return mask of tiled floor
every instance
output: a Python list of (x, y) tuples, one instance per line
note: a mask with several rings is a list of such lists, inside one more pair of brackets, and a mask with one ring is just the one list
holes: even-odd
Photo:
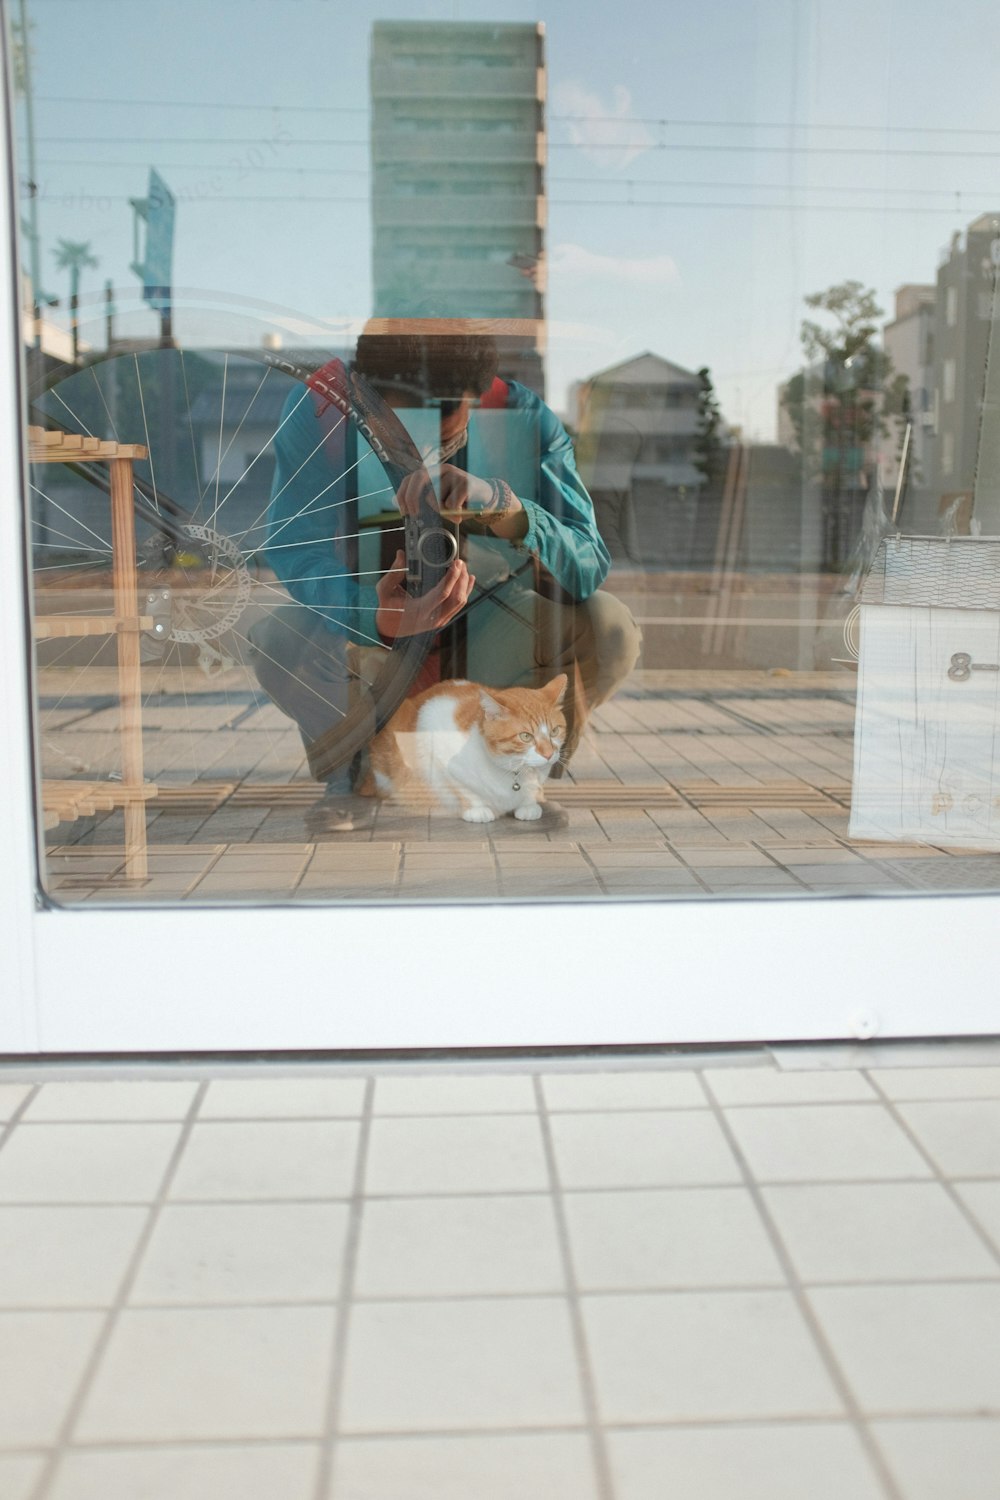
[(0, 1495), (5, 1500), (712, 1500), (998, 1500), (1000, 1464), (1000, 1042), (813, 1047), (449, 1062), (70, 1066), (0, 1065)]
[[(565, 809), (567, 826), (553, 830), (507, 818), (486, 826), (379, 806), (373, 828), (316, 843), (308, 831), (307, 813), (321, 793), (309, 777), (298, 732), (238, 674), (235, 684), (179, 679), (144, 713), (146, 770), (161, 790), (147, 808), (151, 849), (148, 877), (132, 880), (125, 876), (122, 812), (58, 825), (49, 835), (47, 890), (60, 903), (291, 901), (304, 902), (536, 899), (579, 900), (926, 893), (941, 890), (995, 890), (1000, 884), (1000, 856), (928, 845), (863, 842), (848, 837), (855, 678), (848, 672), (642, 671), (593, 716), (566, 778), (550, 784), (549, 798)], [(66, 699), (79, 673), (42, 672), (43, 752), (48, 775), (108, 776), (116, 764), (115, 715), (106, 694)]]

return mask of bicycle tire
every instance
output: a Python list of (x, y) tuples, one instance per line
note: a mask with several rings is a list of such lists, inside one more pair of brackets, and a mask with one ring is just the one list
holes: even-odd
[[(425, 471), (420, 453), (396, 414), (364, 379), (338, 359), (304, 358), (265, 348), (243, 346), (229, 353), (201, 348), (187, 352), (194, 359), (245, 362), (263, 370), (261, 386), (273, 371), (290, 385), (310, 391), (317, 402), (331, 403), (360, 436), (377, 463), (394, 497), (404, 477)], [(249, 597), (235, 600), (239, 612), (189, 630), (173, 622), (165, 640), (176, 648), (214, 643), (219, 656), (228, 639), (242, 641), (236, 656), (245, 665), (249, 638), (238, 622), (252, 612), (258, 548), (239, 546), (246, 536), (231, 538), (221, 526), (213, 540), (201, 489), (193, 506), (155, 482), (156, 456), (151, 452), (147, 473), (137, 464), (135, 506), (140, 529), (170, 543), (175, 555), (187, 543), (214, 567), (226, 552)], [(125, 360), (137, 373), (141, 395), (141, 367), (151, 361), (179, 361), (183, 371), (185, 350), (172, 346), (107, 351), (83, 366), (56, 367), (28, 389), (32, 420), (69, 430), (84, 430), (87, 436), (117, 438), (120, 428), (102, 393), (101, 380), (117, 391), (117, 376), (108, 376), (113, 362)], [(400, 637), (383, 651), (378, 673), (364, 688), (359, 685), (345, 714), (333, 723), (322, 744), (323, 775), (349, 763), (405, 699), (430, 649), (433, 634)], [(400, 518), (409, 593), (419, 595), (434, 587), (458, 550), (452, 533), (442, 523), (431, 502), (433, 493), (428, 477), (415, 518)], [(69, 471), (90, 487), (106, 488), (101, 467), (82, 464)], [(142, 582), (152, 596), (164, 574), (147, 548)], [(142, 403), (143, 431), (121, 432), (121, 440), (143, 442), (150, 437), (150, 414)], [(93, 422), (95, 400), (81, 401), (82, 390), (94, 386), (105, 412), (102, 426)], [(96, 529), (79, 516), (75, 533), (79, 542)], [(215, 519), (232, 496), (231, 490), (220, 507), (216, 498)], [(220, 435), (218, 468), (222, 468), (222, 439)], [(190, 486), (180, 488), (190, 500)]]

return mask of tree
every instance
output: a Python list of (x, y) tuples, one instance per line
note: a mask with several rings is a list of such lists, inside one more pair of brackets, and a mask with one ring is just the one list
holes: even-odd
[(10, 26), (11, 40), (11, 72), (15, 95), (21, 98), (28, 92), (30, 63), (33, 53), (30, 35), (34, 28), (34, 22), (28, 21), (26, 30), (19, 19), (12, 19)]
[(698, 397), (698, 414), (693, 465), (705, 477), (704, 491), (709, 494), (713, 493), (720, 483), (723, 467), (723, 447), (719, 431), (722, 424), (722, 417), (709, 367), (701, 367), (697, 372), (700, 385)]
[(72, 342), (72, 355), (74, 364), (78, 363), (79, 352), (78, 341), (78, 306), (80, 275), (81, 269), (94, 268), (100, 263), (91, 252), (90, 242), (75, 242), (60, 238), (52, 254), (55, 256), (57, 268), (61, 270), (68, 269), (70, 277), (70, 297), (69, 302)]
[(804, 298), (808, 307), (826, 315), (826, 320), (804, 319), (799, 334), (808, 366), (788, 381), (781, 398), (791, 420), (808, 477), (820, 487), (824, 537), (824, 563), (836, 568), (847, 559), (856, 536), (870, 483), (874, 440), (889, 432), (889, 419), (904, 422), (908, 385), (905, 375), (894, 375), (891, 360), (877, 342), (882, 311), (873, 292), (859, 281), (849, 280)]

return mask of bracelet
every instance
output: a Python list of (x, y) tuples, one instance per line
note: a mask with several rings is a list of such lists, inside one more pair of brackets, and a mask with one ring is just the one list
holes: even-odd
[(510, 485), (502, 479), (491, 478), (489, 482), (492, 490), (492, 502), (486, 512), (487, 524), (491, 525), (505, 517), (512, 507), (514, 496)]

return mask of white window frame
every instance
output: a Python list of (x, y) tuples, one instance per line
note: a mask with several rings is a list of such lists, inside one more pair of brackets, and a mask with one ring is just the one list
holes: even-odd
[(947, 476), (952, 474), (954, 467), (954, 459), (955, 439), (953, 431), (947, 430), (942, 434), (941, 443), (941, 473)]
[[(0, 484), (0, 694), (0, 1055), (589, 1046), (987, 1033), (997, 1029), (994, 1001), (1000, 897), (824, 898), (369, 907), (263, 907), (84, 910), (47, 910), (37, 899), (34, 771), (26, 632), (28, 606), (21, 497), (25, 480), (19, 362), (20, 336), (14, 246), (0, 228)], [(0, 175), (0, 226), (12, 224), (9, 159)]]
[(943, 360), (942, 373), (942, 393), (944, 404), (950, 404), (954, 402), (956, 386), (956, 360), (952, 356)]

